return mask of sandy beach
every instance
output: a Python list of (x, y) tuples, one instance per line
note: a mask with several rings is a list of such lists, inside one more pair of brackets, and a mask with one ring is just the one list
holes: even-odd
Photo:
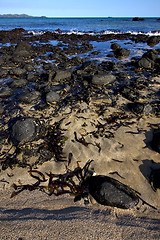
[[(95, 204), (84, 205), (83, 200), (74, 204), (73, 197), (66, 195), (57, 197), (53, 196), (49, 197), (43, 193), (36, 191), (31, 192), (25, 191), (21, 193), (14, 198), (10, 199), (13, 189), (10, 184), (14, 183), (19, 184), (33, 183), (34, 181), (29, 175), (26, 168), (13, 167), (13, 170), (8, 168), (1, 173), (1, 180), (0, 220), (1, 224), (0, 239), (22, 239), (26, 240), (31, 239), (100, 239), (149, 239), (160, 239), (160, 212), (151, 208), (140, 201), (139, 205), (140, 209), (123, 210)], [(131, 132), (135, 132), (135, 128), (127, 127), (122, 126), (115, 134), (114, 141), (110, 139), (99, 143), (102, 149), (100, 153), (96, 147), (91, 145), (87, 147), (78, 142), (68, 141), (69, 146), (65, 145), (65, 154), (72, 152), (75, 159), (72, 163), (71, 170), (76, 166), (76, 160), (81, 161), (82, 167), (88, 159), (94, 159), (93, 165), (97, 174), (103, 174), (115, 178), (131, 187), (141, 193), (141, 197), (146, 201), (159, 209), (160, 208), (159, 201), (160, 194), (158, 190), (154, 192), (147, 179), (150, 168), (153, 164), (151, 160), (154, 159), (154, 162), (159, 162), (159, 154), (148, 148), (144, 148), (146, 135), (142, 133), (135, 137)], [(48, 161), (37, 167), (43, 173), (51, 171), (55, 173), (65, 173), (65, 164), (52, 161)], [(82, 120), (78, 118), (74, 118), (73, 125), (69, 128), (67, 136), (71, 135), (70, 139), (72, 139), (74, 130), (82, 126)], [(144, 128), (146, 122), (155, 123), (160, 120), (150, 117), (142, 120), (141, 125)], [(124, 144), (124, 149), (119, 143)], [(69, 123), (70, 117), (67, 121)], [(125, 132), (130, 131), (130, 133)]]
[(73, 199), (70, 197), (61, 197), (57, 198), (45, 196), (41, 193), (23, 193), (15, 198), (10, 200), (9, 197), (10, 192), (1, 192), (0, 211), (0, 220), (1, 224), (0, 239), (21, 239), (26, 240), (31, 239), (35, 240), (46, 239), (102, 239), (123, 239), (121, 240), (130, 239), (159, 239), (160, 235), (160, 215), (154, 210), (143, 208), (143, 211), (131, 210), (124, 210), (108, 208), (107, 206), (93, 205), (86, 206), (82, 203), (73, 203)]
[[(84, 58), (75, 55), (86, 53), (98, 55), (90, 41), (99, 40), (99, 36), (84, 35), (53, 33), (48, 32), (39, 36), (35, 36), (31, 34), (30, 38), (23, 29), (16, 29), (12, 31), (1, 32), (1, 37), (7, 42), (9, 38), (15, 44), (8, 46), (3, 46), (0, 50), (2, 56), (0, 60), (1, 75), (0, 88), (0, 153), (0, 228), (0, 239), (18, 240), (87, 239), (99, 240), (109, 239), (113, 240), (142, 239), (147, 240), (160, 239), (160, 195), (159, 184), (155, 184), (151, 174), (154, 170), (160, 169), (160, 150), (159, 145), (160, 127), (159, 108), (160, 71), (159, 50), (142, 50), (140, 58), (138, 53), (138, 58), (130, 58), (130, 50), (122, 48), (119, 44), (115, 44), (116, 37), (127, 41), (133, 39), (130, 34), (109, 35), (101, 36), (103, 42), (114, 39), (114, 43), (111, 47), (110, 60), (100, 62), (90, 61), (88, 57)], [(36, 183), (34, 179), (28, 174), (28, 163), (35, 170), (42, 172), (46, 177), (48, 173), (64, 174), (67, 166), (72, 172), (77, 166), (77, 161), (82, 168), (88, 160), (93, 160), (91, 166), (95, 171), (97, 175), (105, 175), (113, 178), (135, 190), (136, 194), (140, 197), (138, 205), (132, 209), (124, 210), (93, 203), (86, 205), (81, 201), (74, 203), (73, 197), (68, 194), (60, 196), (49, 196), (37, 191), (24, 191), (13, 198), (9, 198), (13, 191), (13, 183), (19, 185)], [(134, 36), (135, 41), (145, 41), (149, 44), (155, 45), (159, 43), (159, 37), (142, 36)], [(40, 41), (48, 41), (56, 39), (61, 41), (56, 47), (51, 44), (41, 44)], [(141, 201), (142, 199), (157, 209), (154, 209)], [(68, 156), (73, 156), (70, 160)]]

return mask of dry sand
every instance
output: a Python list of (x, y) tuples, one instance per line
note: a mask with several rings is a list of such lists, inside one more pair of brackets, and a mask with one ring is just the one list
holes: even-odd
[(48, 196), (38, 192), (31, 193), (25, 192), (13, 199), (9, 199), (10, 192), (1, 192), (0, 209), (0, 225), (1, 223), (0, 239), (21, 240), (19, 239), (27, 240), (36, 239), (34, 240), (69, 239), (113, 239), (122, 240), (133, 239), (142, 239), (147, 240), (156, 239), (160, 239), (160, 215), (157, 211), (149, 209), (145, 210), (143, 206), (143, 211), (131, 210), (127, 210), (113, 209), (108, 207), (97, 205), (92, 205), (86, 206), (82, 203), (73, 203), (73, 199), (71, 197), (65, 196), (57, 198), (51, 197), (50, 199)]

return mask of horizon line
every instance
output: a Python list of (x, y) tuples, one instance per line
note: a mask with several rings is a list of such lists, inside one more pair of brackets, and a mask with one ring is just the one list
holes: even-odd
[(144, 18), (160, 18), (160, 16), (140, 16), (136, 15), (132, 16), (52, 16), (40, 15), (36, 16), (25, 13), (0, 13), (0, 15), (27, 15), (33, 17), (37, 18), (36, 17), (42, 18), (40, 17), (53, 18), (131, 18), (135, 17)]

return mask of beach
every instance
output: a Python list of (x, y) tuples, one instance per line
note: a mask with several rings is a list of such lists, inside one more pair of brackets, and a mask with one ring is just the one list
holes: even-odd
[(48, 239), (105, 239), (148, 239), (159, 239), (159, 220), (160, 222), (159, 214), (153, 210), (148, 210), (144, 212), (129, 210), (112, 209), (101, 205), (91, 205), (87, 206), (81, 203), (74, 203), (72, 198), (65, 196), (57, 198), (51, 198), (41, 193), (36, 192), (30, 193), (25, 192), (15, 199), (10, 200), (8, 196), (10, 192), (1, 192), (1, 200), (0, 204), (1, 208), (0, 216), (1, 220), (1, 228), (0, 239), (14, 239), (12, 240), (22, 239), (26, 240), (31, 239)]
[[(1, 154), (0, 165), (0, 218), (1, 226), (0, 239), (113, 239), (160, 239), (160, 207), (159, 200), (160, 196), (159, 183), (155, 182), (154, 173), (160, 169), (160, 139), (160, 100), (160, 59), (159, 36), (151, 36), (146, 34), (116, 33), (104, 34), (74, 33), (70, 34), (62, 32), (59, 28), (53, 32), (48, 31), (41, 34), (35, 34), (21, 28), (10, 30), (0, 31), (1, 46), (0, 51), (0, 132), (1, 136), (0, 145)], [(38, 170), (47, 177), (46, 173), (62, 174), (66, 172), (67, 166), (72, 172), (77, 166), (77, 161), (81, 169), (89, 159), (94, 161), (90, 165), (98, 175), (105, 175), (115, 179), (133, 189), (140, 196), (138, 205), (133, 208), (124, 210), (95, 203), (84, 204), (83, 199), (75, 203), (73, 197), (67, 193), (61, 196), (49, 196), (37, 190), (33, 191), (24, 191), (13, 198), (9, 198), (13, 191), (13, 185), (34, 184), (34, 179), (28, 173), (28, 164), (36, 171)], [(144, 201), (155, 208), (142, 203)]]

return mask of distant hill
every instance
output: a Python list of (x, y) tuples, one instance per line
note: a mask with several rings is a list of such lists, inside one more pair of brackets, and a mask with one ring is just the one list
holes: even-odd
[[(0, 14), (0, 18), (34, 18), (36, 17), (32, 16), (25, 14)], [(41, 16), (41, 18), (46, 18), (46, 16)]]

